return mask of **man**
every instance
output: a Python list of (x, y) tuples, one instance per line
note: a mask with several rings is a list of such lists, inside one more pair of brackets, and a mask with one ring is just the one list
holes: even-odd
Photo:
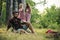
[[(10, 19), (8, 23), (7, 30), (8, 31), (12, 26), (13, 30), (15, 30), (17, 32), (22, 33), (20, 32), (25, 33), (26, 33), (27, 28), (29, 28), (33, 34), (34, 32), (34, 31), (31, 24), (32, 23), (24, 22), (20, 19), (18, 17), (19, 13), (15, 11), (14, 13), (13, 11), (13, 18)], [(23, 26), (22, 27), (22, 25), (23, 25)], [(25, 25), (27, 26), (24, 26)]]

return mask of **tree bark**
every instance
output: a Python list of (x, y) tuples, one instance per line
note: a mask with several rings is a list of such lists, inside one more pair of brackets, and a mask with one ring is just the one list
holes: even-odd
[(12, 16), (13, 11), (18, 11), (19, 7), (19, 4), (22, 3), (23, 3), (24, 9), (24, 13), (25, 11), (25, 4), (26, 6), (25, 0), (6, 0), (6, 21), (7, 21), (14, 16)]
[(18, 0), (18, 6), (21, 2), (22, 4), (22, 0)]
[(9, 19), (9, 12), (10, 4), (10, 0), (6, 0), (6, 23)]
[(12, 16), (13, 10), (13, 0), (10, 0), (10, 5), (9, 14), (9, 18), (10, 18), (14, 17)]
[(2, 10), (2, 0), (0, 0), (0, 16), (1, 18)]
[(12, 0), (14, 1), (13, 4), (13, 9), (14, 11), (18, 11), (18, 0)]
[(15, 10), (15, 0), (13, 0), (13, 10)]
[(13, 0), (6, 0), (6, 21), (7, 21), (12, 17), (13, 7)]

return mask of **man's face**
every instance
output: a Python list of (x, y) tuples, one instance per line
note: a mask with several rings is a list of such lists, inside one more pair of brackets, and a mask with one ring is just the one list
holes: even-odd
[(18, 17), (18, 15), (20, 14), (16, 13), (15, 12), (14, 17)]

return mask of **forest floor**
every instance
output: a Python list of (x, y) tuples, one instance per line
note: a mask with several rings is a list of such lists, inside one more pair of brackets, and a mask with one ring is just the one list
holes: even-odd
[(10, 31), (6, 32), (5, 29), (6, 28), (0, 28), (0, 40), (57, 40), (59, 39), (51, 38), (47, 38), (46, 35), (47, 35), (46, 32), (48, 29), (39, 29), (35, 28), (35, 32), (37, 33), (33, 34), (31, 33), (27, 34), (24, 34), (14, 33)]

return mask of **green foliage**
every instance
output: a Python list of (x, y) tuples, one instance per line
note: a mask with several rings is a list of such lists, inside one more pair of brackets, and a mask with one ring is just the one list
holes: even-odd
[(40, 20), (40, 25), (42, 25), (44, 29), (45, 28), (50, 28), (57, 29), (59, 26), (60, 22), (59, 18), (60, 20), (59, 16), (60, 17), (59, 13), (60, 15), (60, 9), (55, 7), (55, 6), (50, 7), (52, 8), (47, 8), (46, 10), (47, 12), (45, 16), (44, 14), (43, 18), (41, 15)]
[[(44, 15), (43, 15), (45, 12), (44, 13), (40, 15), (38, 13), (40, 12), (33, 6), (35, 6), (35, 2), (34, 2), (31, 0), (26, 0), (26, 3), (29, 3), (31, 8), (31, 23), (32, 23), (34, 27), (39, 28), (51, 28), (55, 29), (60, 27), (60, 8), (56, 8), (54, 5), (50, 8), (46, 8), (46, 12), (48, 12)], [(6, 20), (6, 2), (3, 0), (2, 15), (2, 17), (0, 19), (0, 24), (4, 23)], [(42, 16), (41, 17), (41, 15), (42, 15)]]
[(37, 14), (39, 13), (38, 9), (35, 8), (34, 5), (35, 7), (35, 2), (34, 2), (31, 0), (26, 0), (26, 3), (30, 4), (31, 10), (31, 23), (32, 23), (34, 27), (39, 28), (39, 23), (38, 22), (40, 15)]
[(30, 6), (33, 6), (31, 7), (35, 6), (35, 2), (34, 2), (31, 0), (26, 0), (26, 3), (30, 4)]
[[(46, 15), (42, 15), (42, 16), (37, 13), (39, 13), (37, 9), (34, 8), (35, 3), (33, 2), (31, 1), (33, 0), (26, 0), (26, 2), (30, 4), (32, 10), (31, 15), (31, 21), (34, 27), (39, 28), (51, 28), (55, 29), (59, 28), (60, 20), (60, 14), (59, 16), (60, 12), (60, 8), (56, 8), (55, 5), (51, 6), (51, 8), (46, 8), (46, 13), (47, 11)], [(44, 13), (43, 12), (43, 14), (44, 14)]]
[(6, 18), (6, 3), (4, 1), (2, 4), (2, 13), (0, 21), (0, 24), (4, 23)]

